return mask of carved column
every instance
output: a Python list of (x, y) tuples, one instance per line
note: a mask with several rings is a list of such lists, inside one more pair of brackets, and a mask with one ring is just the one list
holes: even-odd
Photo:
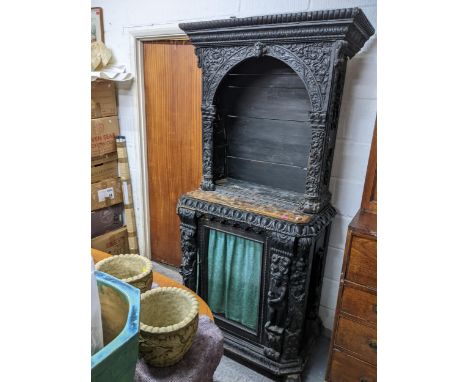
[(197, 233), (196, 211), (179, 207), (178, 212), (181, 221), (180, 228), (182, 259), (180, 270), (179, 272), (182, 276), (184, 285), (196, 292), (197, 276)]
[(293, 254), (295, 239), (294, 237), (278, 233), (279, 232), (272, 232), (270, 238), (270, 248), (269, 252), (270, 266), (270, 271), (269, 275), (270, 279), (267, 297), (268, 312), (265, 327), (265, 343), (264, 354), (269, 358), (279, 362), (282, 351), (282, 345), (288, 312), (288, 300), (290, 269)]
[(338, 127), (340, 110), (343, 91), (348, 58), (348, 43), (344, 41), (339, 41), (335, 43), (334, 57), (333, 74), (330, 95), (329, 107), (328, 130), (327, 144), (324, 161), (323, 181), (322, 179), (323, 188), (322, 192), (330, 197), (330, 194), (328, 189), (331, 173), (334, 154), (334, 149)]
[(216, 189), (213, 181), (213, 127), (216, 114), (216, 109), (214, 105), (202, 105), (202, 160), (203, 176), (200, 188), (206, 191), (212, 191)]
[(304, 199), (303, 210), (306, 213), (317, 213), (329, 202), (323, 198), (322, 187), (323, 157), (324, 155), (326, 139), (326, 131), (325, 127), (326, 113), (320, 112), (315, 113), (310, 113), (309, 117), (311, 129), (311, 142), (307, 169), (306, 186), (306, 190)]
[(338, 126), (341, 101), (345, 78), (348, 53), (348, 43), (345, 41), (338, 41), (334, 43), (333, 49), (329, 54), (331, 57), (333, 64), (330, 70), (329, 92), (328, 103), (324, 105), (321, 112), (310, 112), (310, 124), (312, 132), (312, 138), (308, 163), (308, 169), (306, 183), (306, 191), (303, 206), (303, 211), (307, 213), (318, 213), (325, 205), (329, 203), (331, 195), (328, 189), (331, 173), (336, 135)]
[(311, 295), (309, 299), (311, 302), (310, 306), (308, 310), (308, 315), (307, 319), (311, 321), (316, 321), (318, 318), (320, 302), (322, 287), (322, 282), (325, 266), (325, 261), (327, 252), (329, 233), (330, 235), (330, 224), (325, 228), (325, 232), (322, 234), (324, 238), (323, 243), (319, 246), (317, 245), (314, 251), (314, 255), (312, 261), (311, 274), (310, 278), (309, 293)]
[(283, 359), (288, 360), (296, 359), (299, 355), (301, 342), (303, 342), (306, 300), (306, 294), (307, 276), (309, 265), (309, 254), (314, 241), (312, 238), (300, 238), (298, 241), (296, 258), (291, 268), (291, 273), (289, 287), (288, 312), (288, 318), (286, 322), (286, 326), (284, 338)]

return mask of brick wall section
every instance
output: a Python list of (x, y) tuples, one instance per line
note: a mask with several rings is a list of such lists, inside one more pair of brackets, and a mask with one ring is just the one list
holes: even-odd
[[(330, 188), (333, 195), (332, 202), (339, 212), (333, 224), (325, 273), (320, 310), (320, 314), (327, 329), (332, 329), (347, 227), (360, 205), (377, 106), (376, 97), (377, 39), (374, 35), (361, 51), (348, 64)], [(130, 68), (130, 40), (128, 32), (131, 28), (198, 20), (224, 18), (231, 16), (243, 17), (268, 14), (298, 12), (313, 10), (341, 8), (358, 6), (362, 8), (377, 31), (377, 9), (376, 0), (201, 0), (179, 0), (165, 1), (139, 0), (130, 4), (124, 0), (115, 0), (111, 2), (100, 0), (92, 0), (92, 6), (103, 7), (106, 45), (111, 48), (116, 61)], [(141, 202), (139, 185), (138, 154), (135, 148), (137, 136), (134, 115), (135, 85), (119, 85), (118, 94), (120, 127), (122, 135), (126, 136), (130, 167), (134, 193), (134, 200), (138, 231), (142, 233)], [(140, 248), (144, 248), (144, 244), (140, 237)]]

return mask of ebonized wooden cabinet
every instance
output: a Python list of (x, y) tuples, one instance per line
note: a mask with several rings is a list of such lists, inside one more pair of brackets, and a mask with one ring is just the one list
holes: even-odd
[(334, 329), (331, 344), (327, 376), (327, 382), (373, 382), (377, 380), (377, 166), (376, 143), (377, 130), (375, 127), (368, 166), (361, 207), (349, 226), (340, 283)]
[[(344, 9), (179, 24), (195, 47), (202, 73), (202, 161), (203, 175), (200, 188), (181, 196), (176, 209), (180, 219), (181, 244), (183, 256), (180, 271), (185, 285), (196, 291), (210, 304), (210, 284), (215, 260), (224, 255), (211, 249), (210, 240), (214, 235), (261, 248), (254, 255), (255, 264), (260, 266), (259, 276), (239, 288), (248, 294), (249, 284), (258, 289), (258, 303), (241, 309), (256, 309), (256, 323), (247, 327), (211, 306), (216, 322), (225, 334), (225, 352), (278, 379), (299, 380), (310, 349), (322, 327), (318, 312), (331, 223), (336, 211), (330, 203), (329, 185), (347, 60), (355, 55), (375, 31), (360, 8)], [(243, 253), (235, 253), (236, 258), (242, 257)]]

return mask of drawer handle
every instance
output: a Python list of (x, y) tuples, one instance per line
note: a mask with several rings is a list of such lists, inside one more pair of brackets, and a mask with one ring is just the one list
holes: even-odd
[(372, 307), (373, 312), (377, 314), (377, 305), (375, 304), (373, 304)]
[(370, 381), (366, 378), (360, 378), (360, 380), (358, 381), (363, 382), (368, 382)]
[(368, 344), (370, 348), (371, 347), (373, 349), (377, 349), (377, 341), (373, 339), (369, 339), (371, 340), (368, 340)]

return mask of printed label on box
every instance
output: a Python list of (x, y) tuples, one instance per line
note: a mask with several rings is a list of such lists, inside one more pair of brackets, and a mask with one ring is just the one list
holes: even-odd
[(102, 202), (106, 200), (106, 198), (114, 199), (114, 191), (113, 187), (108, 188), (99, 190), (98, 191), (98, 202)]

